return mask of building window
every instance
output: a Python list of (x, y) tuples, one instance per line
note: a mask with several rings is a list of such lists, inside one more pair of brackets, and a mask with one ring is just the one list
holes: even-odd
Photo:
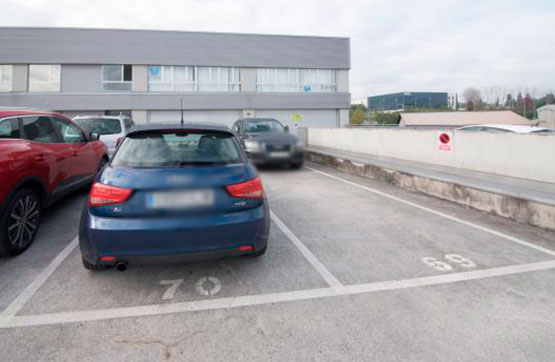
[(290, 69), (282, 68), (284, 69), (270, 68), (261, 68), (257, 70), (257, 91), (264, 92), (299, 92), (299, 69)]
[(104, 91), (130, 91), (132, 88), (132, 65), (104, 65), (102, 71), (103, 76), (102, 81), (102, 87)]
[(60, 92), (61, 69), (61, 65), (33, 65), (29, 65), (29, 92)]
[(12, 65), (0, 65), (0, 92), (11, 92), (13, 88), (12, 88), (13, 81), (12, 83), (13, 75), (13, 69)]
[(257, 73), (256, 89), (260, 92), (335, 92), (337, 88), (336, 79), (336, 71), (329, 69), (300, 69), (278, 68), (258, 68)]
[(149, 91), (186, 92), (236, 92), (240, 90), (240, 72), (238, 68), (222, 67), (204, 67), (182, 66), (165, 66), (153, 65), (149, 67), (148, 75)]
[(150, 91), (163, 91), (186, 92), (192, 92), (196, 91), (194, 67), (188, 66), (159, 66), (149, 66), (148, 76), (149, 88)]
[(197, 67), (197, 90), (200, 92), (206, 91), (207, 92), (236, 92), (240, 90), (240, 72), (238, 68), (218, 67)]
[(300, 69), (300, 83), (301, 91), (308, 92), (336, 92), (336, 74), (335, 70), (325, 69)]

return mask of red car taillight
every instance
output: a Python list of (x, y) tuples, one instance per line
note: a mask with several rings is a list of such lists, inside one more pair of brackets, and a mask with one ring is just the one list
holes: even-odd
[(99, 183), (94, 183), (91, 189), (89, 196), (89, 206), (97, 206), (110, 205), (122, 203), (126, 201), (131, 195), (133, 190), (131, 189), (122, 188)]
[(226, 186), (226, 188), (229, 194), (233, 197), (237, 198), (258, 199), (263, 199), (263, 190), (262, 183), (259, 177), (257, 177), (248, 181)]

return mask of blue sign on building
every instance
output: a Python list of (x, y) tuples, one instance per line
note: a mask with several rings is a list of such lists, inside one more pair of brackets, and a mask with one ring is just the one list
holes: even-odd
[(160, 75), (161, 69), (161, 67), (159, 66), (149, 66), (149, 74), (153, 76), (155, 76)]

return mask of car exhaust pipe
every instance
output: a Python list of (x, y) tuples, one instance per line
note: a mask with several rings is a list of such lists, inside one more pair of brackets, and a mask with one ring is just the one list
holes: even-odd
[(115, 267), (118, 271), (123, 272), (127, 270), (128, 269), (128, 265), (127, 262), (121, 261), (120, 261), (115, 264)]

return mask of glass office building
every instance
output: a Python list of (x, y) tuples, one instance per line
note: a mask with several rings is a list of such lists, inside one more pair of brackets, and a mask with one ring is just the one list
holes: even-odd
[(427, 108), (431, 109), (446, 108), (448, 107), (448, 92), (401, 92), (395, 93), (368, 97), (368, 109), (375, 111), (386, 111), (403, 110), (413, 108)]

